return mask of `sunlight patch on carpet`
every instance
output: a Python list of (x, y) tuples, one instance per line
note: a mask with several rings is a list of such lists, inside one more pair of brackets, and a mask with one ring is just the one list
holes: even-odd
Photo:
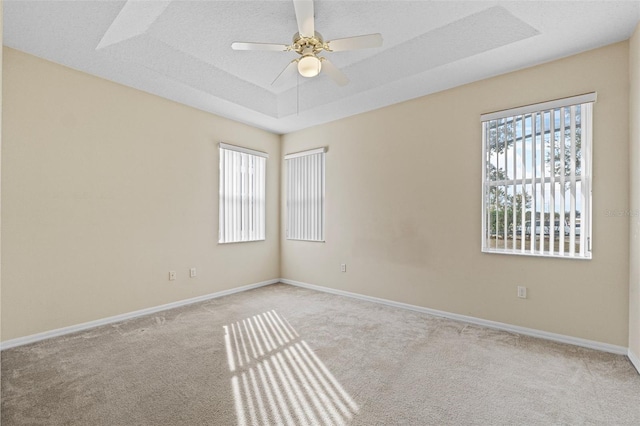
[(231, 383), (238, 425), (280, 424), (345, 425), (358, 412), (359, 407), (325, 365), (289, 323), (275, 311), (271, 310), (224, 326), (224, 336)]

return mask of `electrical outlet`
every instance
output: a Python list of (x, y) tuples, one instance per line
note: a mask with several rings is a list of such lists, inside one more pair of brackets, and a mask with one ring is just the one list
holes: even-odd
[(517, 297), (526, 299), (527, 297), (527, 288), (523, 286), (518, 286), (517, 289)]
[(197, 272), (195, 267), (191, 268), (190, 269), (190, 277), (192, 278), (197, 276)]
[(341, 272), (346, 272), (346, 264), (342, 263), (344, 264), (341, 264)]
[(172, 280), (176, 280), (176, 272), (174, 271), (169, 271), (169, 280), (174, 281)]

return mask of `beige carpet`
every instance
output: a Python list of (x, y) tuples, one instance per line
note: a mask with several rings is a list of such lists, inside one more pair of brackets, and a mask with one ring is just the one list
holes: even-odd
[(640, 377), (624, 357), (483, 328), (380, 305), (278, 284), (145, 317), (8, 350), (2, 351), (2, 425), (218, 425), (255, 424), (434, 425), (595, 424), (640, 425)]

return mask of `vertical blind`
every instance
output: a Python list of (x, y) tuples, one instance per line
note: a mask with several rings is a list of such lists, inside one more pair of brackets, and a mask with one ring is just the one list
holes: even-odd
[(220, 143), (219, 212), (219, 243), (226, 243), (265, 240), (265, 199), (266, 159), (269, 154), (236, 146)]
[(594, 93), (483, 115), (481, 119), (483, 127), (483, 251), (506, 253), (579, 258), (591, 258), (591, 153), (592, 107), (597, 95)]
[(325, 157), (326, 147), (287, 155), (285, 157), (287, 173), (286, 180), (287, 221), (286, 238), (291, 240), (324, 241), (324, 208), (325, 186)]

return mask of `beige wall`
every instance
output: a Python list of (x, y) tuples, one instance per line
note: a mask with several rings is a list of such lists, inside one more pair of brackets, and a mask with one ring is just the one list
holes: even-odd
[[(5, 48), (3, 97), (5, 102), (2, 155), (2, 341), (273, 278), (281, 277), (462, 314), (625, 346), (639, 319), (628, 296), (638, 289), (637, 275), (629, 281), (629, 246), (638, 256), (637, 222), (634, 242), (629, 245), (629, 221), (604, 215), (609, 210), (629, 207), (628, 105), (638, 111), (638, 55), (627, 53), (639, 45), (637, 31), (635, 39), (558, 61), (465, 86), (284, 136), (280, 150), (280, 137)], [(594, 259), (590, 261), (561, 260), (485, 254), (480, 253), (480, 113), (588, 92), (599, 92), (594, 114)], [(267, 242), (217, 245), (217, 148), (219, 140), (268, 151)], [(281, 154), (327, 145), (327, 243), (309, 243), (280, 240), (279, 211)], [(515, 298), (517, 284), (530, 288), (527, 301)], [(637, 125), (632, 132), (632, 156), (639, 153)], [(168, 270), (178, 271), (178, 281), (167, 281)], [(198, 267), (198, 278), (187, 278), (191, 266)], [(638, 167), (634, 167), (632, 180), (638, 189)], [(634, 83), (629, 99), (628, 70)], [(348, 273), (340, 273), (340, 263), (348, 263)]]
[[(2, 79), (3, 49), (0, 49), (0, 189), (1, 187), (1, 172), (2, 168), (1, 163), (2, 141), (2, 96), (1, 92), (2, 84)], [(1, 298), (2, 278), (1, 255), (1, 243), (0, 245), (0, 341), (2, 341), (2, 317)], [(4, 4), (3, 0), (0, 0), (0, 46), (3, 46), (3, 8)], [(0, 242), (1, 240), (1, 234), (2, 222), (1, 218), (2, 218), (1, 208), (2, 204), (1, 199), (1, 188), (0, 191)]]
[[(279, 178), (280, 136), (222, 118), (5, 48), (3, 97), (5, 102), (2, 155), (2, 340), (6, 340), (279, 277)], [(267, 241), (218, 246), (218, 158), (217, 143), (223, 141), (269, 152), (267, 171)], [(168, 282), (168, 270), (177, 270), (178, 280)], [(198, 278), (188, 279), (189, 267), (197, 267)]]
[(630, 61), (630, 176), (630, 210), (633, 214), (629, 216), (631, 229), (630, 254), (630, 288), (629, 295), (630, 299), (629, 308), (629, 349), (635, 355), (636, 359), (640, 359), (640, 215), (640, 177), (640, 23), (629, 43)]
[[(328, 145), (326, 168), (326, 243), (309, 243), (284, 240), (285, 205), (281, 203), (282, 215), (281, 273), (284, 278), (486, 319), (568, 335), (626, 347), (628, 342), (629, 220), (604, 216), (607, 209), (627, 209), (629, 185), (628, 146), (628, 45), (627, 41), (558, 61), (468, 85), (284, 136), (282, 154)], [(481, 253), (481, 113), (585, 93), (598, 91), (598, 101), (594, 109), (593, 260), (587, 261), (513, 256)], [(529, 288), (529, 299), (523, 300), (515, 297), (518, 284)], [(347, 263), (347, 273), (340, 273), (340, 263)]]

